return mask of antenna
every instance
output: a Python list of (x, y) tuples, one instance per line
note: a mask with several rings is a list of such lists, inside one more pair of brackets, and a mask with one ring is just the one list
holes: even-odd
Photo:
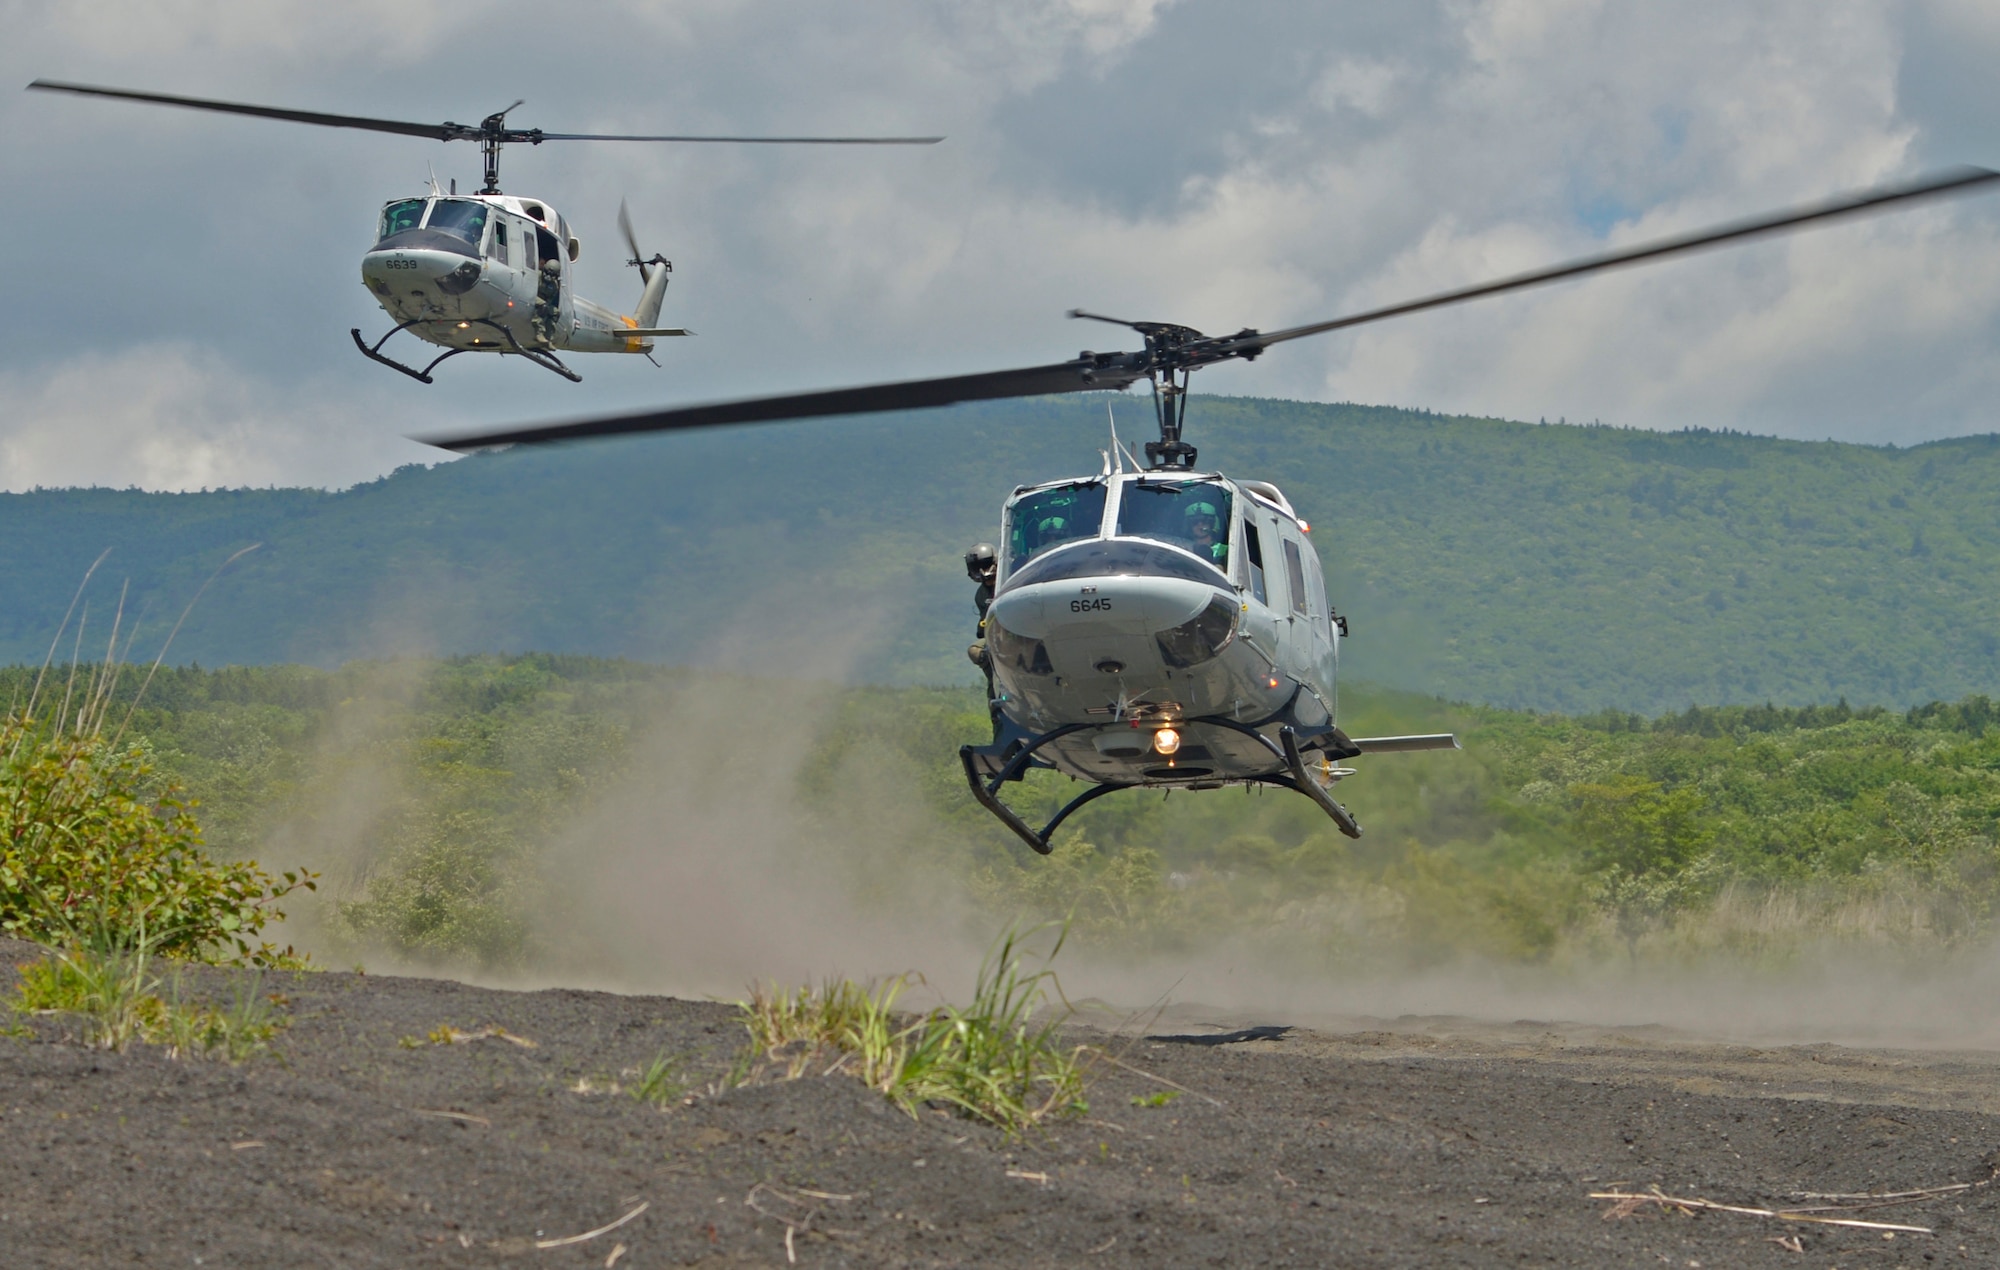
[(427, 161), (428, 183), (432, 196), (442, 196), (444, 191), (435, 173), (434, 166)]
[[(1124, 448), (1117, 435), (1114, 414), (1111, 402), (1107, 400), (1107, 418), (1109, 423), (1112, 447), (1111, 456), (1115, 456), (1116, 460), (1115, 474), (1122, 474), (1124, 467)], [(1111, 462), (1111, 457), (1107, 456), (1107, 468)]]

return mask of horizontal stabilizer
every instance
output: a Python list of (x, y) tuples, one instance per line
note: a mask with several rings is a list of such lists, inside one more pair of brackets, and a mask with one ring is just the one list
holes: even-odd
[(1430, 750), (1455, 750), (1460, 748), (1455, 736), (1448, 733), (1374, 738), (1357, 738), (1352, 742), (1362, 754), (1404, 752)]
[(682, 328), (624, 328), (613, 332), (618, 335), (640, 337), (669, 337), (690, 336), (694, 334), (690, 329)]

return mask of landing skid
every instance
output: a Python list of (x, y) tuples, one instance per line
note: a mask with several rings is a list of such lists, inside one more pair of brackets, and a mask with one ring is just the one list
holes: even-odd
[[(1004, 745), (961, 747), (960, 757), (969, 787), (975, 799), (1035, 851), (1046, 856), (1052, 850), (1051, 836), (1071, 814), (1099, 797), (1125, 789), (1158, 787), (1136, 782), (1095, 784), (1062, 807), (1038, 832), (1000, 799), (999, 790), (1009, 781), (1019, 780), (1028, 768), (1053, 766), (1035, 757), (1036, 750), (1063, 737), (1108, 726), (1101, 724), (1070, 724), (1039, 735), (1018, 735)], [(1206, 717), (1185, 722), (1223, 727), (1254, 739), (1284, 765), (1287, 773), (1247, 778), (1232, 783), (1269, 785), (1303, 794), (1316, 803), (1346, 836), (1358, 839), (1363, 831), (1358, 821), (1307, 772), (1296, 729), (1282, 726), (1278, 743), (1253, 728), (1230, 719)], [(1333, 743), (1326, 748), (1331, 756), (1345, 759), (1361, 752), (1339, 729), (1326, 729)]]
[[(380, 348), (393, 336), (413, 326), (437, 319), (415, 319), (398, 324), (372, 346), (366, 343), (358, 329), (351, 329), (351, 335), (359, 351), (366, 357), (426, 384), (435, 382), (430, 372), (445, 360), (464, 352), (475, 351), (467, 349), (449, 349), (434, 359), (420, 371), (380, 353)], [(581, 382), (581, 376), (564, 365), (554, 354), (539, 350), (532, 350), (520, 345), (510, 328), (489, 319), (469, 319), (475, 323), (492, 328), (503, 336), (509, 346), (503, 353), (511, 352), (573, 382)]]

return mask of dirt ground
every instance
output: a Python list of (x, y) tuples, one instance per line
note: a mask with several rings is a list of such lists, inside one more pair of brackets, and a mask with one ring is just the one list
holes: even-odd
[[(1129, 1066), (1100, 1064), (1089, 1116), (1020, 1141), (935, 1110), (913, 1118), (842, 1075), (741, 1088), (658, 1110), (609, 1087), (665, 1054), (706, 1080), (726, 1070), (742, 1039), (727, 1005), (566, 990), (513, 993), (433, 980), (327, 973), (265, 981), (290, 999), (279, 1055), (237, 1065), (85, 1050), (49, 1017), (0, 1042), (0, 1266), (613, 1266), (1844, 1266), (1999, 1265), (2000, 1055), (1712, 1044), (1662, 1031), (1424, 1018), (1372, 1021), (1219, 1044), (1090, 1034)], [(1644, 1206), (1624, 1214), (1591, 1191), (1648, 1189), (1750, 1207), (1810, 1205), (1800, 1194), (1906, 1191), (1965, 1183), (1969, 1188), (1847, 1216), (1929, 1229), (1895, 1232)], [(508, 1033), (452, 1045), (423, 1039), (441, 1025)], [(1186, 1019), (1154, 1026), (1209, 1041), (1226, 1033)], [(34, 950), (0, 943), (1, 980)]]

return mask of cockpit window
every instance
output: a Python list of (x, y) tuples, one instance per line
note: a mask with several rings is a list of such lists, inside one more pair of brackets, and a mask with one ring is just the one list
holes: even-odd
[(415, 228), (420, 224), (425, 206), (425, 199), (409, 199), (390, 203), (384, 207), (379, 238), (386, 238), (394, 234)]
[(469, 200), (440, 199), (434, 203), (426, 227), (452, 234), (477, 247), (481, 244), (484, 236), (488, 210), (485, 204)]
[(1226, 487), (1205, 481), (1169, 482), (1137, 480), (1123, 486), (1118, 526), (1119, 536), (1148, 538), (1178, 546), (1226, 571), (1229, 552), (1228, 539), (1231, 518), (1231, 496)]
[(1008, 523), (1009, 573), (1040, 553), (1065, 543), (1099, 536), (1106, 497), (1105, 486), (1093, 483), (1049, 489), (1020, 498), (1010, 508)]

